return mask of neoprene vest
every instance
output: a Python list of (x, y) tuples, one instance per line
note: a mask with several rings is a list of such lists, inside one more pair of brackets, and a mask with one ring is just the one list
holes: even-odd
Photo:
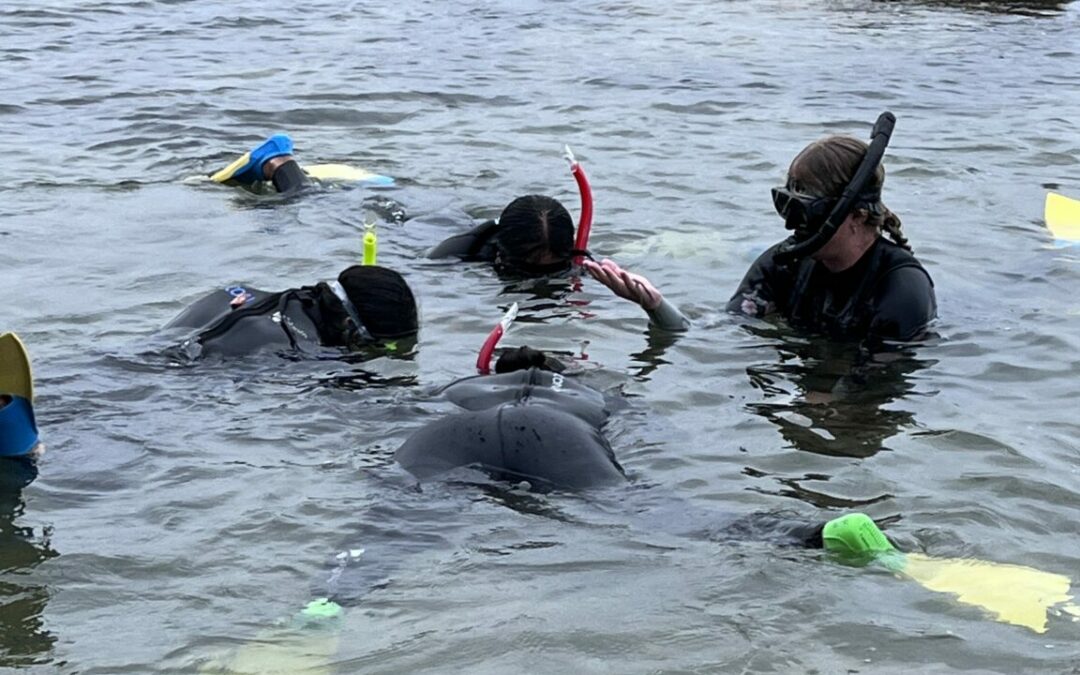
[(884, 238), (879, 238), (871, 249), (851, 269), (838, 273), (829, 272), (822, 264), (810, 258), (805, 259), (795, 268), (790, 288), (786, 294), (778, 293), (775, 299), (780, 310), (793, 326), (827, 334), (834, 338), (861, 338), (868, 335), (876, 309), (873, 304), (882, 281), (892, 272), (905, 267), (915, 267), (930, 279), (929, 275), (918, 260), (908, 251)]

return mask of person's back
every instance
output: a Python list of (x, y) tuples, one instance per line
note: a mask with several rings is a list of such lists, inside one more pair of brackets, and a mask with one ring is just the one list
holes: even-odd
[(441, 391), (446, 398), (463, 408), (462, 412), (434, 421), (413, 434), (398, 450), (395, 457), (399, 464), (420, 480), (428, 480), (463, 467), (477, 467), (499, 480), (528, 481), (532, 486), (580, 489), (625, 483), (625, 476), (601, 430), (608, 413), (601, 393), (559, 375), (533, 367), (529, 369), (489, 376), (476, 376), (455, 382)]
[(166, 325), (168, 329), (189, 328), (196, 333), (185, 342), (185, 351), (194, 356), (217, 354), (228, 356), (246, 354), (265, 349), (302, 351), (324, 347), (352, 350), (414, 336), (418, 329), (418, 314), (415, 299), (403, 277), (395, 271), (382, 267), (357, 265), (346, 269), (333, 281), (272, 293), (248, 287), (235, 286), (212, 292), (195, 303)]

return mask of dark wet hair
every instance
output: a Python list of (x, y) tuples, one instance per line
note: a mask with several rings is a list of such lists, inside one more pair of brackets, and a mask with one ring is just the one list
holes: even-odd
[(356, 265), (345, 269), (337, 278), (355, 308), (364, 326), (373, 337), (380, 339), (391, 339), (415, 335), (418, 331), (418, 312), (414, 295), (403, 277), (395, 271), (384, 267)]
[[(790, 190), (816, 197), (839, 198), (857, 170), (869, 146), (865, 142), (850, 136), (834, 135), (815, 141), (802, 150), (792, 161), (788, 173), (787, 186)], [(867, 224), (887, 233), (894, 243), (909, 251), (911, 247), (902, 230), (900, 218), (879, 201), (876, 209), (867, 210)], [(881, 192), (885, 177), (884, 165), (879, 165), (866, 189)]]
[(534, 367), (553, 372), (562, 372), (565, 368), (564, 364), (554, 358), (549, 356), (542, 351), (531, 348), (527, 346), (524, 346), (504, 352), (495, 363), (495, 373), (499, 374), (528, 369)]
[(543, 195), (526, 195), (515, 199), (504, 209), (500, 217), (498, 230), (493, 237), (500, 265), (511, 270), (528, 273), (544, 274), (570, 267), (574, 252), (575, 226), (569, 213), (559, 201)]

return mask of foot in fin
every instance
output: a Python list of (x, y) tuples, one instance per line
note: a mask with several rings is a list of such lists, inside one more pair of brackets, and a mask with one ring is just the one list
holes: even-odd
[(853, 513), (830, 520), (824, 526), (822, 532), (823, 548), (846, 559), (861, 562), (879, 561), (891, 568), (895, 565), (903, 566), (903, 555), (893, 545), (869, 516), (861, 513)]
[(293, 153), (293, 143), (290, 137), (284, 134), (274, 134), (257, 147), (241, 156), (223, 169), (211, 175), (211, 179), (220, 183), (232, 180), (246, 185), (250, 185), (266, 179), (263, 172), (264, 164), (270, 159)]
[(340, 618), (342, 613), (342, 607), (337, 603), (327, 598), (319, 598), (308, 603), (293, 619), (293, 627), (299, 628), (331, 624)]

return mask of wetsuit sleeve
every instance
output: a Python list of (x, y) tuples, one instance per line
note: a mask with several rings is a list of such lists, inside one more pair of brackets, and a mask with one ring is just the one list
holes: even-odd
[(706, 507), (680, 498), (676, 495), (659, 496), (652, 492), (647, 494), (635, 493), (628, 496), (632, 499), (647, 501), (647, 503), (634, 504), (628, 509), (630, 521), (634, 527), (644, 531), (659, 532), (683, 537), (720, 542), (743, 541), (768, 541), (779, 545), (812, 548), (822, 548), (821, 534), (824, 523), (815, 523), (767, 513), (736, 514)]
[(904, 341), (920, 337), (936, 314), (936, 299), (932, 282), (927, 273), (919, 267), (909, 265), (892, 270), (880, 284), (874, 300), (874, 314), (869, 331), (872, 338)]
[(765, 251), (758, 257), (744, 276), (738, 288), (728, 302), (726, 308), (728, 312), (743, 314), (760, 318), (777, 310), (777, 299), (783, 291), (782, 282), (785, 277), (774, 260), (774, 255), (779, 243)]
[(646, 310), (651, 324), (664, 330), (675, 331), (686, 331), (691, 325), (689, 319), (684, 315), (673, 305), (662, 297), (661, 303), (657, 308), (650, 310)]
[(497, 223), (493, 220), (489, 220), (475, 227), (469, 231), (446, 239), (428, 252), (426, 257), (431, 258), (457, 257), (466, 259), (479, 257), (482, 250), (497, 230)]

